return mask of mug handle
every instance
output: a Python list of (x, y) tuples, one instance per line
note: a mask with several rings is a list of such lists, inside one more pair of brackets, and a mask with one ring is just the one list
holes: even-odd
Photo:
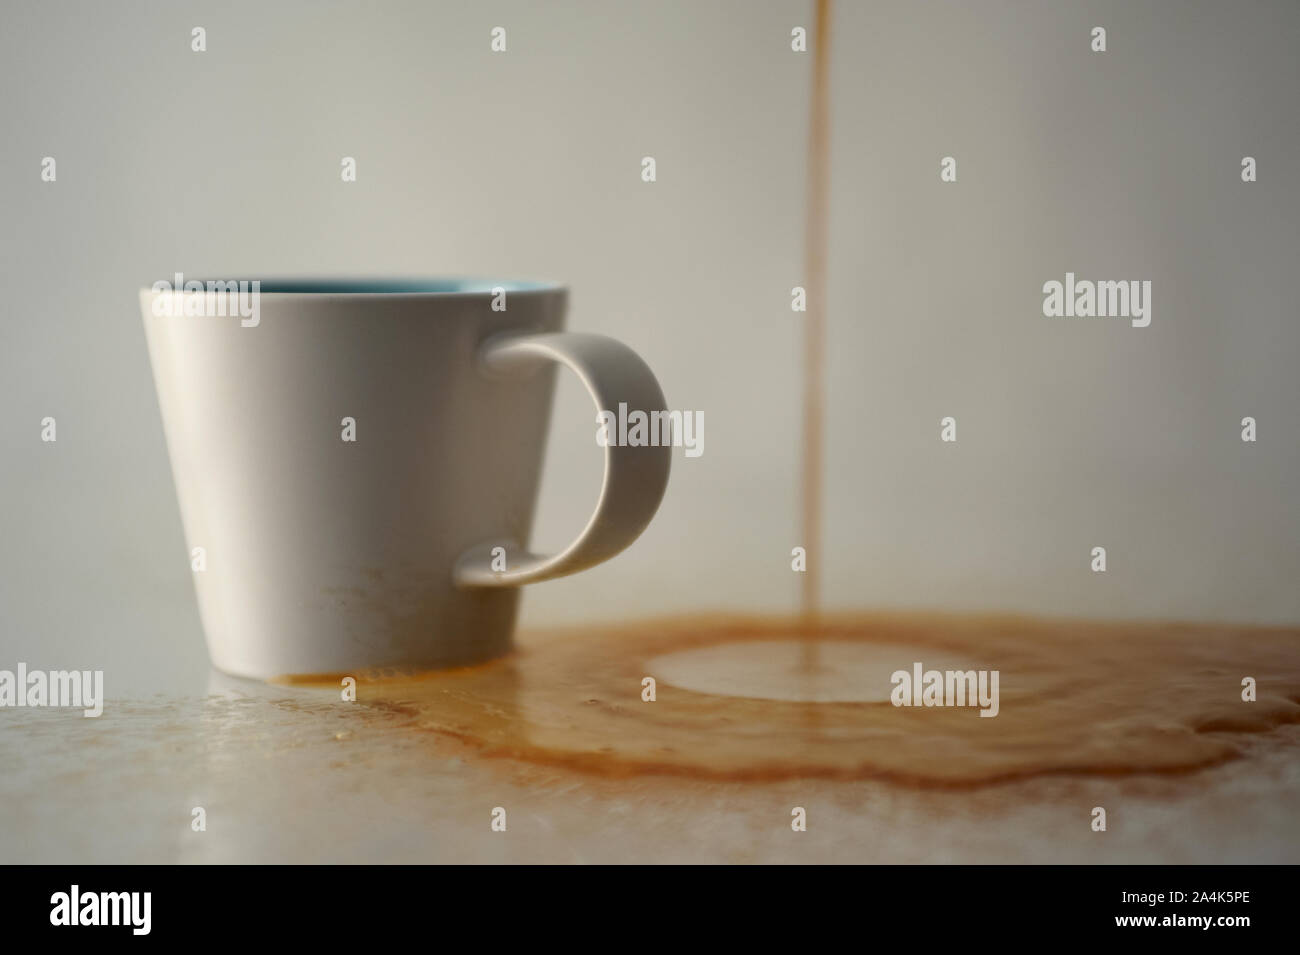
[[(651, 521), (665, 493), (671, 460), (671, 446), (665, 444), (636, 446), (622, 445), (606, 442), (604, 476), (595, 511), (578, 537), (568, 547), (553, 555), (534, 554), (513, 543), (499, 541), (483, 543), (466, 551), (457, 559), (452, 576), (458, 588), (509, 587), (566, 576), (608, 560), (631, 544)], [(639, 356), (623, 343), (602, 335), (577, 332), (559, 332), (490, 338), (480, 349), (480, 359), (491, 372), (516, 373), (548, 361), (563, 363), (576, 373), (592, 397), (598, 410), (618, 411), (620, 404), (647, 413), (666, 410), (663, 393), (651, 370)], [(492, 550), (505, 546), (505, 570), (492, 570)]]

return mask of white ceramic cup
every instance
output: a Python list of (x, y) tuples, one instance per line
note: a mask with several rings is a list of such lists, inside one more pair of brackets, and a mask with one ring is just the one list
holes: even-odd
[(560, 285), (459, 280), (265, 281), (245, 293), (144, 289), (139, 298), (191, 562), (211, 662), (224, 672), (260, 679), (387, 667), (420, 668), (466, 666), (509, 651), (521, 584), (567, 575), (603, 562), (629, 545), (652, 519), (665, 490), (670, 464), (669, 446), (607, 446), (604, 479), (594, 514), (577, 539), (558, 554), (543, 556), (527, 551), (552, 401), (555, 362), (569, 366), (583, 382), (600, 410), (666, 411), (663, 393), (648, 366), (629, 348), (606, 336), (562, 331), (568, 292)]

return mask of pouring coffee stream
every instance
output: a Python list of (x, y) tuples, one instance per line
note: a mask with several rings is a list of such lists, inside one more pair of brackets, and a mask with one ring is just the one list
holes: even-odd
[(819, 660), (816, 627), (820, 611), (820, 572), (822, 552), (823, 417), (827, 234), (828, 226), (829, 146), (829, 110), (830, 0), (817, 0), (813, 41), (813, 69), (807, 157), (807, 187), (804, 260), (806, 288), (804, 327), (802, 422), (801, 527), (806, 563), (801, 582), (802, 651), (799, 668), (809, 673), (818, 670)]

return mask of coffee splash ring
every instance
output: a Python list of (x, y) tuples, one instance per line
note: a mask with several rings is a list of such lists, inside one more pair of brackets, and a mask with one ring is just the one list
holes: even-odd
[[(481, 754), (611, 776), (666, 774), (724, 779), (877, 778), (924, 786), (970, 786), (1045, 774), (1189, 773), (1239, 756), (1245, 735), (1300, 721), (1300, 669), (1293, 631), (1191, 625), (1087, 623), (990, 616), (847, 614), (823, 619), (813, 628), (793, 618), (700, 617), (532, 634), (507, 658), (477, 667), (417, 675), (358, 674), (358, 702), (411, 730), (460, 740)], [(900, 662), (997, 668), (1001, 674), (1000, 713), (993, 719), (981, 718), (976, 707), (896, 707), (883, 698), (880, 677)], [(866, 698), (842, 699), (844, 682), (808, 684), (839, 688), (828, 697), (780, 698), (769, 678), (784, 671), (797, 681), (792, 657), (810, 639), (829, 665), (851, 661), (876, 682)], [(757, 660), (774, 643), (781, 648), (764, 669), (727, 680), (725, 661)], [(1241, 672), (1259, 679), (1259, 701), (1243, 704), (1238, 691)], [(645, 677), (655, 679), (654, 702), (643, 699)]]

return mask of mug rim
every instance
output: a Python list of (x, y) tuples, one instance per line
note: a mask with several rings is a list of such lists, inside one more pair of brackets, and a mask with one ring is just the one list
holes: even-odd
[(494, 295), (497, 288), (513, 295), (531, 295), (564, 292), (568, 287), (563, 283), (551, 280), (509, 279), (487, 279), (469, 276), (298, 276), (288, 275), (265, 278), (197, 279), (184, 278), (185, 284), (200, 282), (204, 289), (177, 289), (171, 286), (169, 278), (140, 288), (141, 294), (222, 294), (235, 289), (210, 290), (209, 283), (258, 282), (257, 293), (262, 296), (318, 298), (330, 296), (395, 298), (399, 297), (468, 298)]

